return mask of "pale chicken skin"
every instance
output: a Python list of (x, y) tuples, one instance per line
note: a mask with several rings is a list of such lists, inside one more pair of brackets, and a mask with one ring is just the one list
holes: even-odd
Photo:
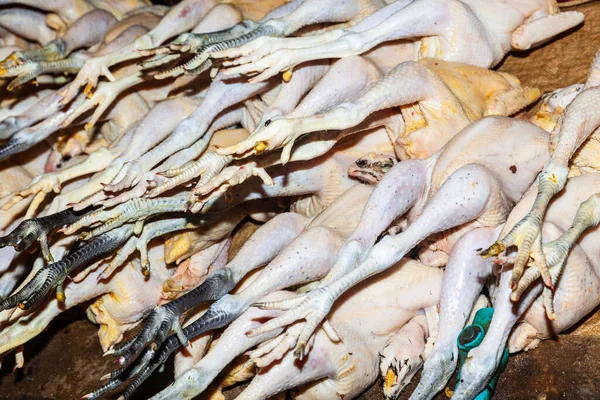
[(256, 77), (252, 78), (254, 82), (266, 79), (282, 71), (290, 71), (293, 67), (306, 61), (322, 58), (341, 57), (361, 54), (384, 42), (405, 39), (408, 43), (399, 45), (407, 48), (400, 51), (407, 59), (397, 61), (417, 60), (424, 57), (433, 57), (449, 61), (462, 62), (487, 68), (494, 66), (511, 50), (526, 50), (546, 42), (554, 36), (583, 22), (583, 14), (576, 11), (559, 12), (558, 3), (553, 0), (537, 0), (524, 2), (516, 0), (506, 1), (498, 0), (483, 2), (471, 0), (399, 0), (376, 11), (350, 29), (338, 29), (315, 36), (285, 39), (262, 37), (240, 47), (215, 52), (211, 56), (234, 59), (224, 65), (230, 66), (229, 73), (261, 73)]
[[(322, 320), (337, 297), (353, 284), (388, 268), (394, 258), (404, 254), (434, 233), (448, 231), (453, 233), (446, 240), (450, 246), (468, 231), (481, 227), (495, 227), (503, 223), (513, 205), (528, 188), (548, 156), (548, 137), (545, 131), (528, 122), (499, 117), (488, 117), (470, 126), (455, 137), (445, 148), (430, 159), (401, 162), (391, 169), (377, 186), (365, 208), (358, 227), (342, 248), (335, 266), (320, 288), (296, 299), (293, 307), (283, 315), (251, 331), (252, 336), (285, 325), (302, 318), (307, 319), (307, 325), (299, 335), (296, 356), (300, 358), (306, 354), (306, 345), (313, 331)], [(386, 236), (373, 246), (377, 237), (391, 222), (406, 212), (410, 223), (407, 229), (397, 236)], [(503, 147), (508, 153), (499, 153), (494, 141), (498, 135), (514, 138), (503, 142), (514, 144), (514, 148)], [(265, 303), (263, 307), (278, 307), (277, 303)], [(489, 135), (495, 139), (487, 142), (484, 135)], [(528, 146), (521, 146), (524, 139), (529, 139)], [(524, 129), (530, 132), (523, 136)]]
[[(299, 394), (300, 398), (327, 398), (338, 395), (351, 398), (356, 396), (373, 383), (378, 375), (378, 353), (397, 330), (423, 312), (423, 309), (437, 304), (442, 274), (441, 270), (429, 267), (412, 260), (403, 260), (396, 268), (378, 279), (366, 282), (347, 294), (332, 312), (329, 319), (343, 341), (331, 342), (324, 331), (319, 331), (312, 346), (312, 352), (302, 364), (296, 364), (292, 353), (282, 354), (281, 362), (257, 374), (238, 399), (266, 399), (282, 391), (299, 386), (303, 387)], [(251, 347), (275, 336), (276, 331), (253, 338), (243, 338), (244, 332), (257, 325), (256, 318), (279, 315), (279, 311), (265, 311), (250, 309), (225, 331), (217, 343), (201, 361), (186, 372), (170, 387), (155, 397), (156, 399), (179, 398), (190, 398), (200, 393), (218, 372), (217, 365), (221, 368), (236, 356)], [(260, 357), (265, 354), (263, 347), (272, 347), (272, 343), (267, 342), (252, 353), (250, 358), (260, 365), (267, 365)], [(265, 297), (266, 301), (292, 297), (290, 293), (277, 292)], [(394, 317), (390, 318), (389, 310), (394, 310)], [(387, 309), (385, 313), (376, 311)]]
[[(546, 308), (548, 307), (546, 296), (542, 294), (544, 286), (542, 280), (533, 281), (531, 289), (523, 294), (515, 306), (511, 297), (512, 291), (509, 285), (511, 278), (511, 269), (507, 267), (503, 268), (500, 280), (492, 295), (495, 311), (490, 328), (481, 345), (470, 352), (461, 372), (461, 380), (453, 394), (459, 398), (471, 398), (485, 386), (496, 368), (505, 345), (513, 352), (537, 347), (540, 341), (553, 336), (567, 329), (579, 321), (600, 303), (600, 284), (598, 280), (597, 249), (597, 229), (593, 229), (574, 243), (570, 252), (566, 252), (562, 246), (571, 240), (563, 236), (570, 227), (581, 204), (593, 194), (599, 178), (598, 174), (592, 173), (569, 179), (562, 195), (551, 202), (544, 219), (543, 232), (548, 241), (544, 245), (550, 267), (559, 267), (561, 262), (565, 262), (563, 273), (555, 282), (556, 286), (552, 307), (555, 317), (553, 321), (548, 320)], [(530, 191), (514, 209), (501, 232), (507, 232), (529, 209), (535, 198), (535, 191)], [(479, 267), (478, 274), (492, 274), (492, 263), (487, 259), (486, 266)], [(558, 268), (553, 268), (552, 272), (555, 280)], [(413, 395), (414, 398), (430, 398), (425, 396)], [(474, 293), (469, 290), (469, 299)], [(467, 296), (466, 290), (460, 296)], [(467, 271), (471, 266), (465, 265)]]
[[(506, 345), (511, 352), (536, 348), (539, 342), (578, 322), (600, 302), (593, 241), (600, 218), (600, 194), (595, 192), (597, 176), (598, 86), (600, 82), (600, 54), (593, 63), (587, 82), (544, 95), (541, 109), (529, 120), (508, 118), (539, 100), (541, 93), (512, 75), (492, 70), (510, 51), (536, 48), (583, 23), (583, 14), (553, 0), (260, 0), (184, 0), (167, 7), (144, 0), (0, 0), (0, 142), (0, 354), (15, 353), (17, 367), (24, 366), (23, 348), (64, 310), (82, 305), (98, 329), (100, 346), (119, 365), (87, 400), (118, 391), (127, 400), (175, 352), (175, 380), (155, 399), (204, 397), (222, 400), (222, 388), (251, 379), (238, 399), (261, 399), (285, 396), (288, 390), (303, 399), (356, 398), (381, 375), (385, 398), (396, 398), (423, 367), (413, 399), (430, 398), (443, 389), (457, 365), (457, 335), (487, 300), (481, 293), (486, 286), (496, 313), (483, 344), (471, 352), (454, 397), (473, 398), (488, 382)], [(260, 225), (250, 237), (242, 235), (250, 218)], [(143, 321), (142, 329), (123, 344), (124, 335)]]
[(32, 313), (19, 310), (12, 314), (7, 321), (11, 324), (3, 328), (2, 339), (0, 346), (0, 352), (5, 353), (26, 342), (41, 333), (58, 314), (72, 307), (92, 301), (86, 311), (92, 322), (100, 325), (98, 334), (103, 350), (107, 350), (122, 340), (124, 333), (136, 326), (159, 301), (162, 289), (162, 282), (169, 277), (172, 273), (161, 260), (163, 251), (162, 246), (153, 246), (150, 252), (156, 273), (151, 279), (147, 280), (131, 262), (125, 265), (118, 275), (105, 280), (99, 280), (103, 267), (99, 266), (80, 281), (70, 282), (65, 288), (66, 301), (63, 306), (59, 300), (52, 299), (38, 310)]
[(400, 108), (401, 116), (397, 116), (393, 125), (388, 123), (389, 134), (395, 141), (400, 158), (424, 158), (433, 154), (438, 150), (459, 131), (473, 121), (488, 115), (510, 115), (538, 99), (540, 94), (537, 89), (520, 86), (520, 82), (513, 76), (463, 64), (445, 62), (440, 60), (425, 59), (417, 63), (413, 62), (400, 63), (388, 73), (347, 100), (327, 110), (304, 116), (291, 115), (273, 119), (268, 126), (264, 126), (247, 139), (237, 144), (217, 151), (220, 155), (231, 155), (237, 157), (246, 157), (266, 151), (283, 148), (282, 163), (289, 161), (291, 150), (296, 140), (305, 134), (327, 130), (343, 130), (358, 127), (372, 114), (382, 110)]

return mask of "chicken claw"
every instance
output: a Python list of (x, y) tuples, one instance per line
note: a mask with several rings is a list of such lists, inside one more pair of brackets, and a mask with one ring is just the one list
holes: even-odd
[(30, 62), (43, 61), (53, 61), (63, 59), (65, 56), (65, 45), (64, 41), (59, 40), (55, 40), (40, 49), (15, 51), (13, 52), (6, 58), (0, 62), (0, 68), (8, 70), (15, 67), (24, 65)]
[(278, 336), (259, 345), (256, 349), (251, 352), (249, 356), (252, 361), (258, 368), (262, 368), (266, 367), (280, 359), (291, 349), (296, 346), (296, 338), (290, 334), (291, 326), (289, 329)]
[(126, 162), (121, 168), (115, 177), (111, 181), (108, 185), (104, 185), (104, 191), (113, 192), (117, 192), (131, 187), (139, 182), (144, 172), (142, 167), (138, 161), (132, 160), (133, 161)]
[[(296, 347), (298, 338), (304, 327), (305, 323), (296, 323), (288, 328), (278, 336), (262, 344), (250, 354), (250, 359), (254, 362), (257, 367), (261, 368), (266, 367), (277, 361), (282, 359), (290, 349)], [(322, 326), (323, 330), (328, 336), (331, 341), (336, 343), (342, 341), (341, 337), (329, 322), (328, 320), (324, 320)], [(307, 347), (312, 347), (310, 338)], [(307, 354), (309, 349), (304, 352)]]
[(206, 54), (202, 53), (195, 56), (184, 64), (175, 67), (159, 73), (154, 75), (155, 79), (164, 79), (172, 77), (177, 77), (184, 74), (191, 75), (197, 75), (207, 70), (212, 66), (212, 62)]
[(142, 271), (146, 276), (150, 274), (150, 260), (148, 254), (148, 243), (155, 238), (176, 231), (198, 227), (198, 224), (187, 218), (174, 218), (176, 219), (154, 221), (144, 226), (142, 233), (139, 237), (131, 237), (123, 247), (121, 247), (109, 265), (105, 269), (100, 277), (102, 279), (109, 278), (114, 271), (125, 262), (130, 255), (137, 249), (140, 253), (140, 260)]
[[(165, 45), (154, 47), (154, 48), (138, 50), (139, 54), (142, 56), (154, 56), (153, 58), (141, 62), (138, 64), (145, 69), (155, 67), (170, 61), (181, 56), (178, 54), (172, 54), (175, 52), (183, 53), (188, 52), (194, 52), (201, 46), (203, 42), (200, 35), (191, 33), (183, 33), (171, 42)], [(177, 56), (174, 59), (173, 56)]]
[(81, 68), (86, 58), (86, 57), (76, 53), (67, 59), (54, 61), (28, 61), (22, 64), (7, 69), (0, 74), (3, 77), (17, 77), (7, 86), (7, 90), (11, 91), (43, 74), (61, 72), (75, 73)]
[[(159, 185), (148, 193), (146, 197), (155, 197), (179, 185), (189, 181), (199, 176), (203, 176), (197, 185), (202, 185), (206, 183), (222, 171), (224, 167), (232, 161), (232, 158), (227, 156), (221, 156), (213, 152), (206, 152), (199, 160), (190, 163), (179, 168), (174, 168), (165, 171), (159, 174), (168, 179)], [(190, 200), (194, 200), (191, 196)]]
[(567, 180), (568, 170), (560, 165), (553, 165), (551, 161), (544, 168), (538, 177), (539, 187), (537, 197), (529, 214), (516, 224), (502, 240), (498, 241), (480, 254), (485, 258), (499, 255), (507, 248), (511, 246), (518, 246), (518, 251), (513, 270), (511, 281), (511, 288), (516, 291), (531, 254), (536, 260), (536, 266), (539, 270), (546, 286), (553, 288), (552, 279), (549, 271), (544, 262), (543, 252), (540, 248), (541, 240), (541, 228), (546, 208), (555, 194), (562, 190)]
[[(251, 337), (259, 335), (291, 324), (298, 320), (303, 319), (307, 321), (302, 329), (294, 339), (297, 344), (294, 353), (295, 357), (301, 360), (308, 354), (308, 344), (310, 339), (319, 325), (325, 319), (333, 304), (336, 296), (330, 296), (328, 287), (324, 287), (315, 289), (306, 295), (280, 301), (271, 302), (255, 303), (253, 306), (266, 310), (273, 309), (285, 310), (286, 312), (282, 316), (275, 318), (248, 332), (247, 335)], [(332, 334), (334, 342), (341, 340), (337, 334)]]
[(179, 36), (169, 44), (145, 50), (140, 51), (140, 54), (144, 56), (154, 55), (155, 57), (142, 63), (143, 68), (150, 68), (158, 66), (179, 58), (183, 53), (193, 54), (192, 59), (183, 64), (155, 75), (156, 79), (163, 79), (169, 77), (178, 76), (185, 73), (192, 74), (197, 74), (202, 72), (207, 69), (211, 65), (210, 56), (210, 52), (216, 49), (221, 49), (220, 46), (232, 46), (225, 44), (231, 39), (236, 39), (244, 34), (253, 30), (259, 26), (255, 21), (247, 20), (221, 31), (206, 33), (184, 33)]
[(46, 197), (46, 195), (52, 192), (56, 193), (60, 193), (61, 189), (61, 184), (60, 173), (50, 173), (37, 176), (32, 181), (27, 187), (13, 196), (1, 209), (5, 211), (10, 209), (17, 203), (28, 197), (33, 195), (34, 199), (27, 212), (26, 218), (30, 218), (34, 215), (36, 210)]
[[(139, 64), (145, 69), (153, 68), (167, 63), (176, 59), (180, 58), (182, 53), (189, 53), (196, 54), (206, 42), (207, 34), (183, 33), (170, 43), (166, 45), (140, 51), (140, 54), (144, 56), (154, 55), (154, 57)], [(189, 61), (184, 64), (157, 74), (154, 78), (161, 79), (172, 76), (177, 76), (182, 74), (187, 70), (193, 70), (199, 67), (202, 63), (208, 59), (208, 55), (201, 53), (196, 55)]]
[(281, 161), (284, 165), (289, 160), (293, 144), (303, 133), (299, 133), (295, 128), (299, 125), (293, 123), (293, 120), (282, 119), (266, 120), (263, 129), (254, 133), (247, 138), (234, 145), (216, 150), (219, 155), (241, 156), (243, 158), (253, 155), (258, 155), (266, 151), (271, 151), (280, 147), (284, 147), (281, 157)]
[(116, 81), (116, 79), (110, 71), (104, 57), (90, 58), (86, 61), (75, 79), (59, 93), (62, 97), (61, 104), (67, 104), (78, 94), (79, 90), (82, 86), (86, 86), (86, 92), (98, 85), (98, 81), (101, 76), (104, 76), (111, 81)]
[(172, 329), (175, 332), (178, 340), (182, 345), (187, 345), (189, 335), (186, 335), (179, 324), (180, 317), (188, 310), (196, 305), (206, 301), (219, 299), (235, 287), (236, 283), (232, 276), (232, 272), (227, 268), (218, 270), (210, 276), (199, 286), (189, 292), (170, 302), (158, 307), (151, 313), (139, 334), (133, 339), (115, 351), (115, 354), (120, 356), (119, 363), (123, 365), (130, 361), (138, 352), (152, 342), (156, 346), (160, 346), (165, 340)]
[(180, 321), (183, 312), (177, 308), (177, 302), (171, 302), (155, 308), (149, 315), (145, 322), (142, 330), (137, 336), (114, 351), (114, 355), (118, 356), (118, 364), (124, 365), (134, 356), (151, 342), (156, 346), (160, 345), (169, 335), (171, 331), (175, 332), (182, 345), (188, 346), (188, 339), (183, 333)]
[(71, 209), (67, 209), (58, 213), (39, 218), (27, 219), (21, 222), (12, 232), (5, 236), (0, 238), (0, 248), (8, 246), (13, 246), (18, 252), (29, 248), (37, 240), (40, 244), (44, 258), (49, 262), (53, 262), (52, 256), (48, 248), (48, 234), (54, 229), (76, 221), (87, 212), (76, 212)]
[(249, 79), (250, 84), (264, 81), (284, 71), (284, 80), (288, 81), (291, 77), (286, 79), (285, 72), (289, 73), (298, 62), (293, 58), (295, 53), (291, 50), (286, 49), (282, 49), (259, 60), (250, 62), (234, 67), (229, 68), (223, 72), (225, 75), (248, 74), (257, 73), (259, 74)]
[(94, 400), (100, 398), (104, 394), (109, 392), (119, 387), (123, 382), (119, 378), (120, 374), (123, 373), (124, 369), (120, 369), (112, 372), (102, 377), (101, 379), (110, 379), (109, 382), (98, 389), (81, 397), (81, 400)]
[(181, 56), (178, 54), (168, 54), (156, 53), (156, 55), (137, 64), (144, 70), (151, 69), (168, 63), (179, 58)]
[(61, 260), (40, 269), (30, 281), (21, 289), (14, 294), (5, 299), (0, 302), (0, 310), (5, 310), (10, 309), (18, 305), (22, 309), (26, 309), (48, 294), (52, 290), (56, 287), (56, 296), (59, 301), (64, 301), (64, 295), (63, 286), (65, 278), (74, 270), (87, 265), (97, 260), (101, 257), (114, 251), (132, 234), (133, 228), (130, 224), (119, 229), (116, 229), (108, 233), (97, 238), (86, 245), (69, 254)]
[(231, 166), (226, 168), (208, 182), (193, 189), (193, 195), (199, 197), (208, 197), (208, 199), (218, 197), (226, 193), (229, 188), (239, 185), (251, 177), (256, 176), (260, 177), (267, 186), (273, 185), (273, 181), (264, 168), (261, 168), (257, 166), (256, 162), (251, 162), (241, 166)]
[(174, 188), (177, 186), (187, 182), (206, 172), (207, 168), (202, 166), (199, 162), (192, 162), (181, 167), (169, 169), (163, 172), (156, 173), (164, 178), (164, 181), (158, 184), (144, 195), (147, 197), (152, 198), (160, 195), (165, 192)]
[(184, 212), (185, 197), (181, 196), (170, 197), (155, 199), (134, 199), (110, 209), (101, 209), (88, 214), (74, 223), (67, 226), (63, 231), (65, 234), (72, 234), (82, 228), (102, 223), (91, 231), (81, 235), (83, 239), (93, 238), (131, 221), (135, 221), (139, 222), (153, 215), (169, 212)]
[(285, 39), (268, 36), (263, 36), (241, 46), (213, 53), (212, 57), (229, 59), (229, 61), (224, 61), (222, 66), (231, 67), (255, 62), (261, 59), (265, 56), (285, 47), (287, 43)]
[(595, 58), (590, 69), (589, 77), (584, 90), (578, 93), (564, 111), (561, 123), (557, 125), (552, 135), (551, 147), (553, 151), (551, 157), (539, 175), (538, 182), (538, 192), (531, 210), (520, 222), (515, 225), (507, 235), (482, 253), (483, 257), (497, 256), (508, 247), (515, 245), (519, 247), (511, 278), (510, 285), (513, 291), (518, 287), (526, 265), (533, 250), (533, 255), (546, 287), (553, 288), (551, 273), (545, 265), (543, 252), (541, 248), (541, 228), (545, 212), (554, 196), (564, 188), (569, 170), (569, 161), (581, 145), (600, 125), (600, 114), (597, 108), (591, 105), (597, 104), (600, 97), (600, 87), (597, 80), (598, 72), (600, 68), (600, 52)]
[[(550, 242), (544, 244), (542, 249), (546, 256), (546, 262), (551, 275), (552, 283), (555, 284), (563, 270), (570, 252), (573, 247), (581, 236), (585, 231), (596, 226), (600, 223), (600, 194), (594, 194), (580, 205), (570, 228), (560, 237)], [(511, 295), (511, 300), (518, 301), (523, 294), (532, 283), (540, 277), (541, 273), (540, 269), (530, 268), (523, 275), (517, 286)], [(556, 318), (553, 307), (553, 291), (546, 286), (542, 294), (543, 298), (543, 302), (547, 315), (550, 320), (555, 320)]]
[(0, 74), (3, 78), (16, 77), (16, 79), (12, 80), (7, 87), (7, 91), (12, 91), (18, 87), (40, 75), (42, 72), (42, 68), (41, 63), (35, 62), (30, 61), (23, 64), (17, 65), (1, 71)]
[[(211, 63), (209, 59), (212, 53), (239, 46), (264, 35), (273, 36), (280, 36), (284, 33), (280, 22), (271, 20), (261, 24), (257, 24), (252, 21), (245, 21), (227, 30), (216, 32), (212, 35), (202, 34), (190, 34), (199, 36), (187, 39), (189, 44), (183, 45), (181, 49), (190, 49), (194, 48), (196, 55), (188, 62), (163, 73), (157, 75), (156, 78), (161, 79), (170, 76), (177, 76), (184, 73), (193, 74), (198, 74), (207, 69)], [(259, 81), (263, 81), (276, 74), (275, 73), (267, 77), (263, 76)], [(232, 70), (230, 74), (235, 73)]]
[(95, 391), (82, 397), (82, 399), (97, 399), (102, 395), (117, 388), (127, 381), (129, 384), (119, 398), (124, 400), (130, 398), (138, 387), (146, 380), (155, 369), (164, 364), (170, 355), (180, 346), (177, 337), (169, 336), (162, 346), (151, 348), (146, 348), (143, 352), (138, 362), (127, 367), (122, 367), (105, 376), (111, 380)]
[(90, 130), (119, 95), (128, 88), (142, 81), (143, 79), (139, 71), (125, 78), (116, 81), (108, 82), (101, 82), (98, 86), (97, 90), (90, 97), (88, 94), (88, 99), (80, 105), (62, 122), (61, 127), (65, 127), (70, 125), (81, 115), (97, 106), (89, 121), (85, 126), (85, 130)]

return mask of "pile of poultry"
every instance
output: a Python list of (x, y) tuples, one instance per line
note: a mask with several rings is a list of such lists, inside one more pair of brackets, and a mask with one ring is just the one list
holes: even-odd
[[(584, 15), (552, 0), (184, 0), (169, 8), (140, 0), (17, 0), (0, 2), (0, 75), (3, 93), (0, 108), (1, 205), (0, 354), (15, 352), (17, 366), (24, 366), (23, 347), (64, 310), (81, 305), (95, 325), (103, 351), (115, 359), (115, 369), (86, 400), (116, 393), (127, 399), (175, 353), (175, 378), (155, 399), (189, 399), (211, 390), (213, 397), (237, 382), (250, 381), (237, 399), (264, 399), (294, 389), (294, 396), (309, 399), (355, 398), (382, 376), (384, 396), (394, 400), (420, 370), (411, 399), (430, 399), (445, 388), (459, 365), (459, 335), (482, 308), (493, 307), (494, 314), (482, 340), (462, 361), (452, 399), (471, 399), (492, 388), (504, 354), (527, 350), (576, 324), (600, 303), (600, 232), (594, 228), (600, 221), (600, 147), (600, 52), (591, 66), (587, 81), (547, 94), (521, 84), (517, 76), (492, 70), (509, 52), (537, 47), (583, 23)], [(236, 227), (249, 218), (262, 223), (231, 259), (228, 255)], [(531, 119), (510, 117), (541, 100)]]

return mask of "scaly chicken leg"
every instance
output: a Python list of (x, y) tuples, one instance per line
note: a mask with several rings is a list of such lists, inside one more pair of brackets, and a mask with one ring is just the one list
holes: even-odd
[[(386, 236), (370, 250), (364, 259), (358, 258), (360, 264), (336, 280), (286, 304), (264, 304), (260, 306), (271, 308), (283, 307), (289, 311), (281, 317), (267, 322), (260, 328), (253, 330), (250, 334), (257, 334), (281, 326), (287, 325), (299, 319), (306, 319), (307, 323), (298, 339), (296, 357), (303, 358), (306, 354), (306, 345), (313, 331), (326, 315), (336, 298), (355, 283), (388, 268), (397, 257), (401, 257), (432, 233), (444, 231), (468, 223), (478, 226), (483, 223), (493, 227), (502, 222), (508, 211), (510, 200), (517, 201), (533, 179), (540, 165), (546, 158), (545, 133), (534, 125), (504, 118), (495, 117), (482, 119), (461, 132), (446, 147), (446, 158), (443, 151), (426, 162), (431, 162), (440, 156), (434, 168), (442, 175), (429, 175), (433, 183), (431, 197), (420, 199), (425, 204), (420, 213), (421, 204), (415, 211), (419, 213), (406, 230), (395, 236)], [(531, 160), (530, 154), (521, 154), (523, 164), (516, 168), (525, 174), (516, 180), (508, 176), (509, 166), (505, 165), (506, 170), (499, 169), (502, 162), (488, 163), (484, 166), (476, 160), (492, 148), (485, 145), (480, 136), (474, 143), (481, 146), (471, 160), (463, 159), (458, 163), (453, 163), (458, 152), (464, 151), (466, 143), (478, 132), (489, 134), (491, 128), (514, 139), (516, 143), (523, 138), (523, 129), (530, 130), (531, 149), (539, 148), (538, 156)], [(369, 203), (376, 202), (377, 198), (371, 198)], [(399, 168), (404, 164), (400, 163), (393, 168)], [(453, 166), (450, 171), (444, 164)], [(384, 185), (385, 178), (379, 185)]]
[(414, 1), (397, 1), (378, 11), (347, 30), (341, 29), (306, 38), (294, 38), (247, 45), (239, 48), (215, 53), (215, 57), (238, 58), (228, 65), (234, 65), (227, 73), (260, 73), (251, 80), (255, 82), (274, 76), (281, 71), (286, 71), (303, 62), (322, 58), (341, 57), (361, 54), (384, 42), (402, 39), (412, 42), (404, 45), (413, 47), (414, 61), (424, 57), (433, 57), (445, 60), (462, 62), (487, 68), (497, 65), (511, 48), (525, 50), (538, 45), (583, 22), (583, 13), (572, 11), (558, 14), (558, 8), (554, 2), (540, 0), (524, 3), (516, 1), (492, 1), (484, 3), (470, 0), (418, 0)]
[(77, 94), (82, 86), (92, 88), (96, 86), (101, 75), (105, 76), (111, 80), (115, 80), (109, 69), (113, 65), (141, 57), (137, 51), (156, 46), (172, 36), (192, 28), (202, 19), (215, 4), (214, 1), (185, 0), (174, 7), (164, 16), (159, 24), (152, 30), (125, 47), (103, 56), (87, 60), (75, 79), (61, 92), (63, 105), (70, 102)]
[(102, 10), (94, 10), (85, 14), (72, 24), (66, 32), (58, 38), (51, 41), (42, 48), (33, 50), (13, 52), (4, 60), (0, 64), (2, 68), (7, 69), (2, 75), (14, 76), (21, 73), (22, 69), (17, 73), (11, 71), (12, 64), (20, 65), (31, 62), (52, 61), (63, 59), (76, 50), (84, 48), (88, 48), (103, 41), (106, 34), (112, 25), (116, 22), (116, 18), (109, 12)]
[(181, 328), (176, 327), (182, 314), (192, 307), (202, 302), (210, 300), (217, 300), (226, 294), (236, 286), (244, 276), (254, 269), (271, 261), (281, 251), (290, 244), (293, 239), (299, 235), (308, 222), (306, 218), (294, 213), (284, 213), (274, 218), (257, 230), (244, 245), (233, 260), (224, 267), (213, 274), (202, 284), (188, 293), (171, 302), (161, 306), (152, 312), (141, 332), (131, 341), (119, 349), (115, 353), (122, 356), (123, 363), (139, 352), (144, 346), (156, 337), (166, 337), (171, 329), (178, 332)]
[[(511, 352), (534, 348), (542, 339), (550, 337), (569, 328), (595, 308), (600, 300), (600, 283), (597, 278), (598, 264), (596, 257), (598, 231), (593, 230), (577, 239), (585, 226), (593, 226), (597, 218), (596, 198), (586, 202), (596, 191), (599, 174), (588, 174), (568, 179), (563, 195), (551, 202), (545, 215), (543, 229), (544, 237), (553, 241), (545, 243), (542, 249), (546, 254), (553, 282), (557, 285), (552, 310), (557, 318), (549, 321), (547, 317), (548, 309), (547, 296), (543, 293), (546, 289), (542, 282), (533, 280), (528, 290), (524, 291), (516, 304), (511, 298), (514, 293), (508, 283), (512, 280), (510, 267), (503, 268), (501, 279), (492, 296), (495, 310), (491, 325), (481, 345), (469, 352), (469, 356), (461, 371), (461, 380), (453, 393), (460, 399), (467, 398), (483, 389), (498, 366), (501, 354), (507, 343)], [(507, 231), (524, 215), (535, 201), (536, 193), (532, 190), (513, 210), (503, 230)], [(520, 317), (524, 320), (523, 324), (516, 325)], [(583, 292), (589, 294), (585, 296), (576, 295)], [(565, 252), (571, 246), (571, 252)], [(564, 269), (560, 275), (564, 263)]]
[[(283, 352), (280, 362), (259, 373), (241, 395), (239, 399), (267, 398), (287, 389), (310, 383), (300, 394), (300, 398), (328, 398), (337, 394), (349, 397), (356, 396), (373, 382), (378, 374), (377, 353), (384, 348), (389, 337), (413, 318), (424, 308), (436, 304), (442, 272), (413, 261), (403, 260), (393, 273), (386, 274), (385, 279), (362, 284), (344, 298), (331, 314), (330, 322), (345, 340), (333, 343), (328, 339), (328, 331), (319, 331), (313, 343), (313, 351), (304, 363), (295, 362), (292, 354)], [(214, 358), (219, 357), (219, 367), (230, 360), (221, 360), (224, 350), (217, 341), (217, 347), (210, 350), (207, 357), (177, 380), (174, 385), (157, 395), (155, 399), (184, 398), (201, 394), (216, 374)], [(279, 342), (271, 340), (260, 347), (251, 354), (251, 359), (260, 366), (270, 365), (269, 357), (263, 358), (268, 348)], [(266, 333), (257, 338), (237, 338), (236, 343), (246, 344), (257, 339), (267, 340), (273, 333)], [(393, 317), (388, 313), (377, 313), (378, 308), (394, 310)], [(287, 329), (290, 334), (302, 327), (301, 323)], [(431, 294), (419, 290), (424, 287), (431, 288)], [(245, 350), (237, 347), (238, 352)]]
[[(279, 118), (237, 145), (217, 150), (218, 154), (244, 157), (283, 147), (281, 162), (287, 163), (294, 142), (304, 134), (322, 130), (341, 130), (355, 127), (376, 111), (396, 107), (402, 108), (405, 126), (403, 132), (394, 132), (407, 153), (422, 158), (431, 155), (470, 122), (487, 115), (500, 115), (511, 114), (538, 98), (538, 90), (519, 86), (518, 80), (508, 75), (502, 75), (475, 67), (429, 59), (418, 62), (405, 62), (398, 65), (378, 81), (368, 86), (353, 98), (319, 114), (301, 118)], [(492, 82), (493, 89), (485, 88)]]
[(590, 135), (594, 135), (600, 126), (600, 112), (594, 105), (600, 101), (600, 86), (594, 86), (600, 83), (596, 80), (600, 70), (600, 51), (593, 62), (590, 70), (589, 79), (584, 90), (575, 97), (564, 112), (564, 116), (561, 123), (557, 125), (552, 135), (552, 156), (541, 172), (538, 179), (538, 194), (530, 212), (502, 238), (481, 254), (485, 257), (497, 256), (510, 246), (517, 246), (519, 250), (514, 265), (514, 269), (510, 283), (511, 289), (516, 290), (523, 273), (531, 254), (536, 261), (536, 267), (539, 268), (545, 283), (548, 287), (553, 288), (552, 280), (544, 259), (544, 255), (541, 249), (542, 240), (541, 229), (545, 211), (553, 197), (563, 189), (567, 180), (569, 159)]
[[(462, 237), (454, 246), (445, 270), (445, 274), (440, 303), (439, 334), (431, 352), (425, 362), (419, 383), (412, 394), (411, 399), (426, 399), (430, 398), (442, 390), (454, 372), (458, 359), (458, 350), (456, 339), (463, 328), (472, 309), (487, 279), (492, 274), (492, 262), (479, 257), (478, 250), (491, 243), (500, 231), (501, 227), (495, 228), (481, 228), (473, 230)], [(455, 295), (460, 292), (460, 296)]]

